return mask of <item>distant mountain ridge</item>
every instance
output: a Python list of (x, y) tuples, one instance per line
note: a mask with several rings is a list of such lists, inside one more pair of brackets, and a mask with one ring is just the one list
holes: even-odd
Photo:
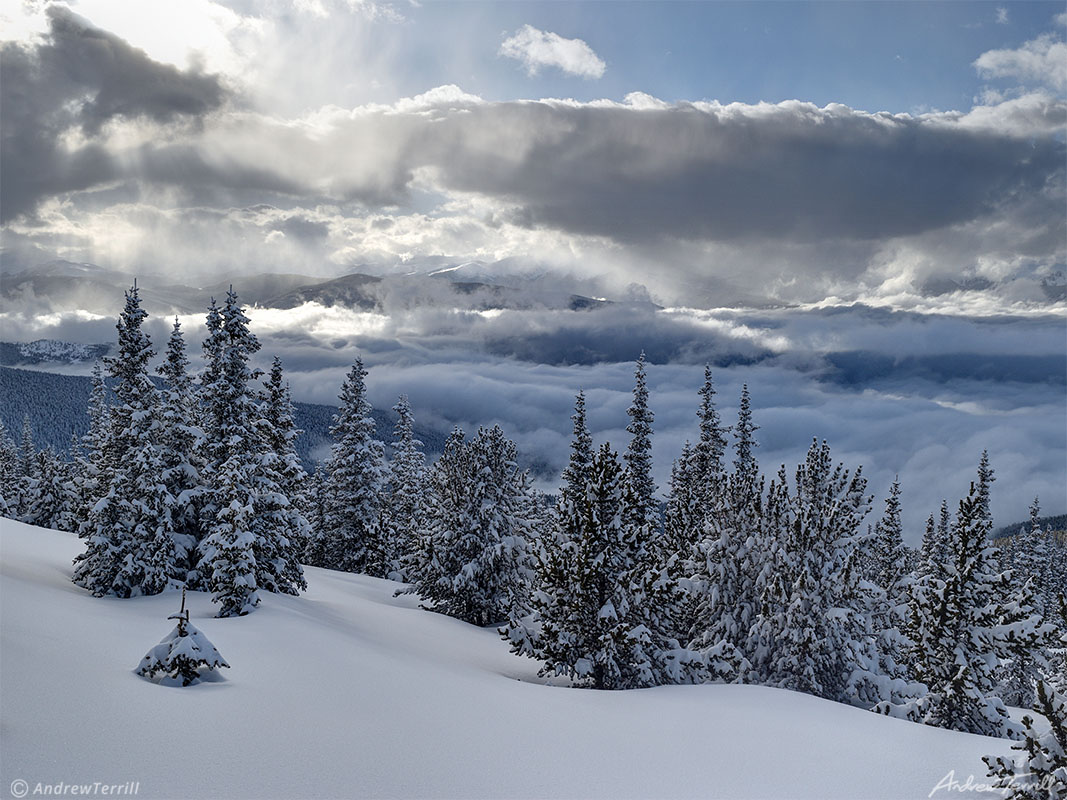
[(47, 363), (60, 364), (70, 364), (92, 362), (104, 357), (109, 353), (111, 346), (107, 344), (80, 344), (50, 339), (42, 339), (29, 342), (0, 342), (0, 365), (5, 366), (32, 365)]
[[(383, 310), (386, 305), (405, 307), (443, 305), (474, 310), (544, 308), (575, 310), (587, 310), (610, 304), (607, 300), (574, 293), (540, 280), (543, 276), (520, 279), (521, 287), (481, 280), (485, 265), (471, 271), (468, 263), (424, 272), (396, 273), (380, 276), (357, 272), (333, 278), (281, 273), (247, 275), (210, 285), (196, 287), (167, 282), (149, 275), (138, 281), (143, 307), (152, 314), (193, 314), (205, 311), (212, 297), (221, 299), (232, 284), (244, 305), (265, 308), (289, 309), (311, 302), (366, 311)], [(117, 314), (124, 292), (134, 280), (130, 275), (85, 263), (55, 261), (21, 270), (0, 274), (0, 296), (8, 303), (32, 310), (82, 310), (105, 315)]]

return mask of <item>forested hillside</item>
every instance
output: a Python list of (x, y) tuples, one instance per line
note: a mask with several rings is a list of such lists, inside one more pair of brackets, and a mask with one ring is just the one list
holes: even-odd
[[(8, 431), (21, 431), (24, 418), (28, 416), (34, 436), (34, 443), (38, 448), (53, 447), (59, 454), (68, 452), (72, 434), (81, 437), (88, 432), (89, 420), (86, 412), (92, 383), (88, 377), (54, 374), (34, 370), (0, 367), (0, 420)], [(337, 408), (326, 405), (296, 402), (294, 406), (296, 426), (304, 432), (296, 440), (297, 452), (306, 469), (313, 471), (316, 462), (324, 456), (329, 445), (329, 428)], [(415, 434), (424, 444), (427, 453), (436, 454), (443, 450), (444, 436), (435, 430), (419, 429)], [(396, 415), (375, 408), (372, 413), (379, 430), (391, 431)]]

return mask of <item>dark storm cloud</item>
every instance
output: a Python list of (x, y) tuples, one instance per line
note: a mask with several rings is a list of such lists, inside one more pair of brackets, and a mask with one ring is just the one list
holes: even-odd
[(516, 221), (630, 241), (675, 237), (721, 241), (767, 237), (811, 241), (825, 237), (871, 239), (916, 234), (985, 216), (1016, 195), (1041, 191), (1052, 174), (1063, 172), (1064, 144), (1050, 139), (1032, 140), (905, 117), (866, 114), (841, 107), (818, 108), (802, 103), (737, 108), (683, 104), (657, 110), (541, 102), (482, 105), (468, 114), (448, 116), (446, 127), (420, 130), (413, 153), (426, 152), (448, 188), (477, 192), (515, 201), (522, 209)]
[[(145, 118), (159, 123), (201, 118), (221, 105), (227, 94), (217, 77), (178, 69), (155, 61), (116, 36), (96, 28), (63, 7), (52, 6), (48, 11), (50, 30), (42, 42), (31, 46), (8, 41), (0, 47), (0, 65), (3, 73), (0, 94), (4, 117), (0, 161), (4, 173), (0, 201), (4, 221), (33, 210), (41, 199), (56, 194), (97, 186), (117, 179), (123, 170), (103, 144), (93, 141), (105, 124), (116, 118)], [(62, 136), (78, 130), (87, 141), (71, 151), (60, 144)]]

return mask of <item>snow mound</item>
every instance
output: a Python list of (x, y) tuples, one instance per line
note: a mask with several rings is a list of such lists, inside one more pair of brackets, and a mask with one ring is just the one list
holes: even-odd
[[(176, 593), (126, 600), (94, 598), (70, 583), (71, 560), (82, 548), (74, 535), (4, 521), (0, 524), (0, 790), (24, 779), (32, 792), (37, 785), (138, 782), (139, 798), (504, 798), (925, 798), (947, 778), (985, 784), (982, 754), (1009, 754), (1007, 741), (929, 728), (786, 691), (750, 686), (674, 686), (622, 692), (600, 692), (544, 685), (533, 661), (512, 656), (498, 634), (419, 609), (415, 597), (393, 597), (397, 583), (308, 567), (309, 592), (299, 597), (265, 595), (261, 608), (245, 618), (217, 619), (207, 594), (190, 593), (187, 608), (232, 665), (225, 682), (206, 681), (175, 692), (141, 679), (129, 668), (180, 601)], [(954, 794), (942, 787), (933, 798)]]

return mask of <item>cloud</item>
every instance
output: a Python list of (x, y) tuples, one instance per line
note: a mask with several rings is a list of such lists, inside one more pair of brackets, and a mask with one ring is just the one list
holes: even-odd
[(995, 11), (996, 15), (995, 20), (997, 24), (1006, 25), (1009, 23), (1009, 14), (1007, 8), (1003, 7), (997, 7)]
[(99, 140), (104, 127), (115, 120), (144, 120), (161, 125), (200, 119), (221, 106), (228, 94), (217, 77), (158, 63), (117, 37), (94, 27), (62, 6), (52, 6), (47, 10), (51, 28), (43, 42), (33, 48), (7, 41), (0, 46), (0, 64), (5, 78), (0, 86), (0, 102), (4, 110), (4, 131), (0, 154), (4, 178), (0, 192), (0, 204), (5, 222), (34, 210), (42, 199), (58, 194), (105, 185), (118, 179), (124, 173), (113, 152)]
[(527, 24), (503, 41), (499, 51), (500, 55), (521, 61), (530, 76), (536, 75), (542, 67), (555, 67), (567, 74), (594, 80), (603, 76), (606, 65), (583, 39), (566, 39), (555, 33), (542, 31)]
[(982, 54), (973, 63), (980, 75), (986, 78), (1011, 78), (1027, 83), (1034, 83), (1050, 87), (1060, 92), (1067, 90), (1067, 45), (1059, 34), (1047, 33), (1026, 42), (1019, 48), (991, 50)]

